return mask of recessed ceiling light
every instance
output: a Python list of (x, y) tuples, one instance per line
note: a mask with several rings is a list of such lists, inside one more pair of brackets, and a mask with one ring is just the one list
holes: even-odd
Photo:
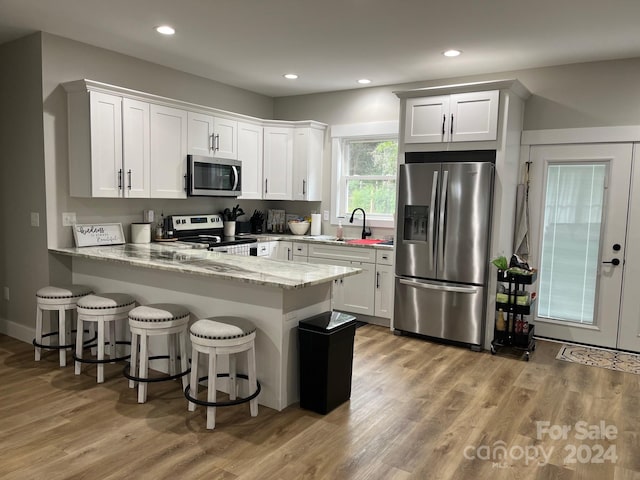
[(160, 26), (155, 27), (155, 30), (159, 33), (165, 35), (174, 35), (176, 30), (172, 27), (168, 25), (162, 25)]
[(360, 84), (370, 84), (371, 82), (371, 80), (367, 79), (359, 79), (357, 82)]
[(454, 49), (450, 49), (443, 52), (442, 54), (447, 57), (455, 57), (459, 56), (462, 52), (462, 51)]
[(298, 77), (298, 75), (293, 73), (288, 73), (290, 74), (283, 74), (284, 78), (289, 79), (297, 79)]

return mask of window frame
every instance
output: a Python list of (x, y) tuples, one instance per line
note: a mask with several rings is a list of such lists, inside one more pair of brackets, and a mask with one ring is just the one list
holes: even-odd
[[(332, 146), (331, 197), (330, 209), (331, 213), (331, 225), (338, 225), (338, 216), (347, 219), (351, 212), (341, 212), (345, 208), (347, 179), (354, 177), (343, 175), (346, 142), (355, 141), (374, 141), (395, 139), (399, 144), (399, 121), (385, 121), (343, 125), (335, 125), (331, 127)], [(367, 226), (383, 228), (395, 228), (395, 221), (396, 211), (389, 215), (371, 214), (367, 213)], [(357, 176), (363, 180), (387, 180), (389, 176)]]

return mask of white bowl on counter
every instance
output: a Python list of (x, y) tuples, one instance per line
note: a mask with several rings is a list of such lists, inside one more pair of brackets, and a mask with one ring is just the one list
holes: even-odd
[(311, 222), (305, 221), (299, 222), (289, 221), (288, 223), (290, 232), (295, 235), (302, 235), (306, 234), (309, 229), (310, 223)]

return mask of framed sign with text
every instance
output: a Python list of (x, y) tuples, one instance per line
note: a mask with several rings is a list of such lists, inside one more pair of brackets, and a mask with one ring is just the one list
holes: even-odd
[(109, 223), (105, 224), (74, 224), (73, 230), (76, 247), (123, 244), (125, 243), (123, 231), (121, 223)]

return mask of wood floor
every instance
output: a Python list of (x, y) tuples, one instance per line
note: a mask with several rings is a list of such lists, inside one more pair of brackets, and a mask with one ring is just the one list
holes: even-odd
[[(356, 330), (352, 400), (324, 416), (300, 409), (296, 404), (279, 413), (261, 406), (258, 417), (250, 418), (248, 404), (219, 409), (215, 431), (206, 431), (204, 408), (189, 413), (177, 383), (150, 384), (148, 402), (140, 406), (121, 374), (122, 366), (107, 366), (105, 384), (95, 384), (95, 367), (84, 366), (82, 376), (73, 375), (73, 367), (59, 368), (57, 352), (46, 354), (41, 362), (34, 362), (32, 346), (0, 335), (0, 479), (18, 479), (372, 479), (640, 479), (640, 376), (554, 360), (560, 345), (541, 341), (530, 362), (392, 335), (386, 328), (369, 325)], [(616, 439), (576, 440), (575, 424), (581, 420), (590, 425), (610, 424), (617, 429)], [(565, 439), (551, 439), (548, 434), (538, 435), (536, 421), (572, 428)], [(604, 463), (591, 463), (602, 458), (601, 451), (610, 452)], [(491, 455), (503, 453), (506, 447), (507, 455), (494, 461)], [(577, 463), (564, 464), (573, 457)]]

